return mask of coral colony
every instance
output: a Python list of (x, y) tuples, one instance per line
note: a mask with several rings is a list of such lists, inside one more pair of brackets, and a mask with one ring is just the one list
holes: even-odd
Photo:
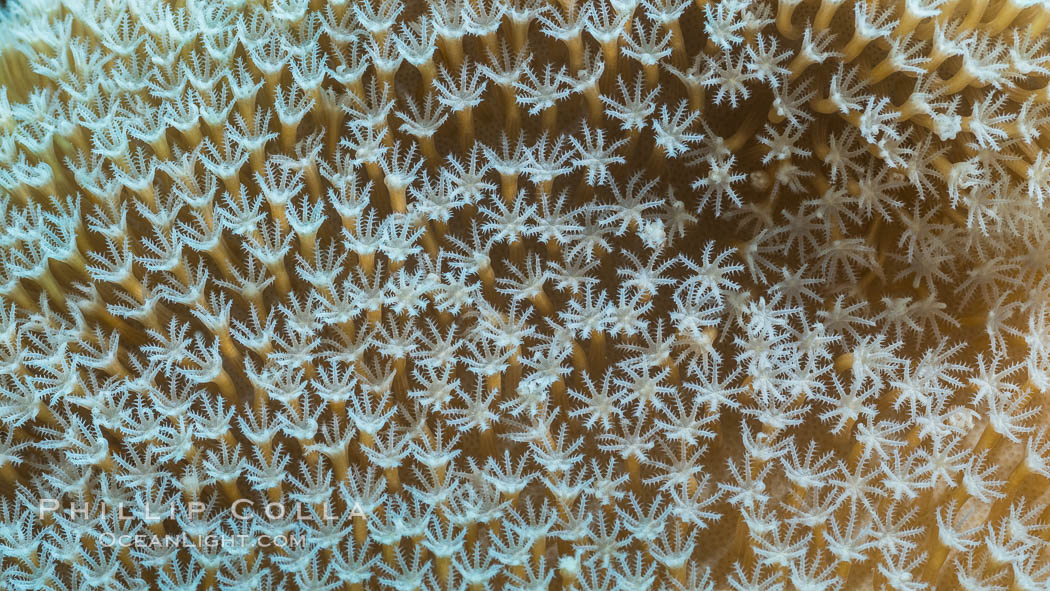
[(1050, 589), (1050, 8), (1044, 0), (444, 0), (406, 4), (393, 0), (12, 0), (0, 19), (0, 590), (783, 591), (1034, 591)]

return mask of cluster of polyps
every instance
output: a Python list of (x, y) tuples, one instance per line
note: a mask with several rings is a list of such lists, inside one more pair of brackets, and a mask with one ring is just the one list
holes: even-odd
[[(430, 3), (21, 0), (0, 18), (0, 477), (0, 585), (18, 589), (579, 589), (662, 590), (1043, 589), (1047, 584), (1047, 391), (1050, 386), (1050, 166), (1046, 5), (993, 1), (669, 0), (446, 0)], [(104, 542), (168, 536), (307, 539), (306, 545), (141, 545)], [(42, 498), (84, 511), (37, 511)], [(136, 507), (129, 520), (103, 508)], [(289, 506), (309, 520), (264, 509)]]

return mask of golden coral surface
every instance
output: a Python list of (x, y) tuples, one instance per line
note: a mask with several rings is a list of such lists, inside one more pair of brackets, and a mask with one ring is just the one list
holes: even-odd
[(8, 0), (0, 30), (0, 590), (397, 590), (819, 591), (888, 590), (1039, 591), (1050, 586), (1050, 403), (1050, 32), (1050, 5), (1029, 0), (697, 0), (453, 0), (425, 2)]

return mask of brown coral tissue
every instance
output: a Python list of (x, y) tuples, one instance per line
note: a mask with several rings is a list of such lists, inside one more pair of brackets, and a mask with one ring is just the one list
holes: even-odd
[(0, 591), (1047, 591), (1050, 582), (1050, 5), (1042, 0), (12, 0), (0, 13)]

